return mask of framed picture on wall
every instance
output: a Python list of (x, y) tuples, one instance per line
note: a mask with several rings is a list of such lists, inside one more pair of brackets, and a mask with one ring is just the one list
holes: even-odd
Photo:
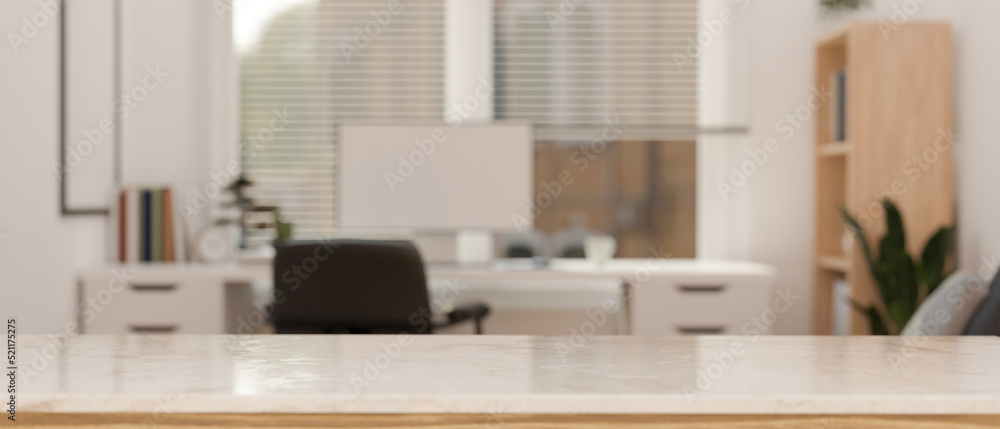
[(63, 215), (107, 215), (120, 178), (120, 110), (121, 97), (120, 84), (120, 0), (95, 0), (79, 6), (69, 2), (60, 2), (59, 25), (59, 121), (60, 133), (58, 159), (53, 162), (52, 169), (59, 176), (60, 206)]

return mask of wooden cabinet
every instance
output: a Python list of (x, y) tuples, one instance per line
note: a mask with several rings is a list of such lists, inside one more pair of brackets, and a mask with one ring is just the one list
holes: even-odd
[[(832, 285), (837, 278), (844, 277), (850, 285), (853, 298), (862, 304), (877, 298), (876, 289), (857, 242), (849, 252), (842, 251), (843, 223), (838, 209), (845, 207), (865, 226), (872, 244), (885, 233), (885, 215), (878, 201), (886, 197), (894, 200), (904, 219), (909, 253), (918, 254), (930, 236), (940, 227), (954, 223), (952, 146), (954, 142), (953, 103), (952, 41), (949, 24), (918, 22), (887, 28), (874, 22), (856, 22), (818, 42), (816, 53), (816, 89), (831, 92), (831, 75), (842, 69), (847, 77), (843, 105), (846, 116), (846, 140), (833, 142), (831, 111), (838, 106), (836, 94), (819, 107), (816, 117), (814, 328), (816, 334), (831, 333)], [(853, 334), (868, 334), (869, 325), (865, 315), (852, 311), (849, 330)]]

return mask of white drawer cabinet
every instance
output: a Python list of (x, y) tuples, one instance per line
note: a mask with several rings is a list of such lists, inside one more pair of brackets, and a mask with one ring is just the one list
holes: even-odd
[(84, 271), (78, 276), (79, 286), (79, 322), (84, 333), (113, 334), (144, 333), (221, 334), (227, 332), (227, 308), (232, 308), (232, 303), (227, 303), (227, 283), (248, 281), (255, 277), (267, 278), (267, 272), (260, 270), (250, 276), (232, 276), (233, 271), (213, 267), (157, 265), (141, 266), (136, 265)]
[[(475, 269), (432, 267), (428, 270), (431, 277), (451, 279), (469, 287), (463, 297), (475, 297), (498, 306), (498, 312), (509, 309), (552, 309), (554, 303), (577, 309), (601, 309), (609, 298), (626, 311), (615, 315), (613, 323), (618, 333), (649, 336), (763, 333), (769, 333), (777, 314), (773, 309), (775, 268), (754, 262), (680, 259), (637, 258), (633, 259), (615, 259), (599, 264), (582, 259), (554, 259), (543, 269), (518, 267), (510, 262), (497, 262), (494, 266)], [(558, 319), (536, 317), (556, 324), (543, 331), (535, 330), (531, 334), (572, 335), (570, 328), (581, 328), (580, 321), (569, 324)], [(748, 322), (751, 326), (746, 333), (742, 328)], [(493, 287), (479, 287), (488, 281)]]
[[(613, 275), (622, 280), (627, 322), (621, 331), (634, 335), (662, 336), (667, 335), (688, 335), (768, 333), (775, 320), (776, 310), (772, 309), (775, 297), (774, 288), (775, 268), (762, 264), (742, 261), (649, 258), (645, 259), (615, 259), (599, 265), (582, 260), (556, 260), (551, 267), (564, 272), (597, 275)], [(750, 326), (745, 333), (742, 329), (748, 322)]]
[(686, 277), (658, 277), (633, 287), (629, 307), (631, 333), (637, 335), (700, 335), (713, 334), (734, 335), (747, 333), (754, 329), (761, 333), (768, 333), (774, 321), (768, 309), (772, 307), (774, 294), (771, 278), (763, 276), (724, 276), (705, 275)]

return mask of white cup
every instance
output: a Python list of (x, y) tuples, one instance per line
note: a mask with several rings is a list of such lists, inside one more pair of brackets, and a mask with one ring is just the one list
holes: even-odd
[(610, 235), (593, 235), (586, 237), (584, 244), (584, 252), (586, 259), (594, 263), (599, 264), (603, 263), (613, 258), (617, 248), (616, 239)]

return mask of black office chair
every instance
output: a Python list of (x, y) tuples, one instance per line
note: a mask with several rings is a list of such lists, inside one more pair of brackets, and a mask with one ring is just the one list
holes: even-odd
[(435, 329), (470, 320), (474, 322), (477, 335), (482, 333), (482, 320), (489, 312), (488, 306), (480, 304), (462, 306), (442, 316), (440, 321), (435, 321), (431, 313), (422, 260), (416, 248), (406, 241), (330, 240), (319, 242), (302, 242), (279, 247), (274, 262), (275, 301), (271, 317), (278, 334), (336, 333), (397, 334), (403, 332), (418, 334), (430, 334)]

